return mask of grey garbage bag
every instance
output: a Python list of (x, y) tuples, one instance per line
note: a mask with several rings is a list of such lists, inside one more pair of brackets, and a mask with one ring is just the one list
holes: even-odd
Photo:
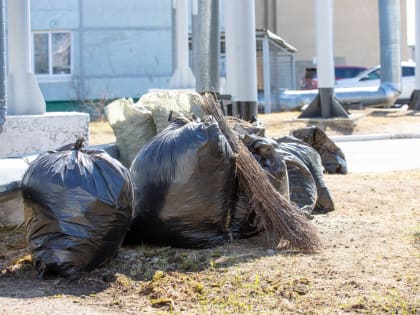
[(23, 177), (22, 184), (27, 235), (34, 264), (40, 278), (45, 278), (56, 275), (67, 277), (77, 276), (80, 272), (89, 271), (104, 264), (112, 258), (121, 245), (132, 219), (134, 191), (131, 178), (128, 170), (104, 151), (82, 149), (82, 140), (79, 139), (75, 144), (64, 147), (59, 150), (42, 154), (32, 162)]
[(322, 163), (327, 173), (336, 174), (347, 174), (347, 164), (344, 153), (342, 151), (326, 134), (323, 130), (315, 126), (310, 127), (302, 128), (294, 130), (290, 133), (294, 137), (300, 139), (306, 143), (314, 148), (319, 154), (321, 158)]

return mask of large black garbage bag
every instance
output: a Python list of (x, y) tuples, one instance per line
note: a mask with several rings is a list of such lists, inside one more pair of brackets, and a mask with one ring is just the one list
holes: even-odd
[[(288, 150), (284, 150), (274, 139), (261, 137), (254, 135), (248, 135), (242, 138), (244, 143), (262, 167), (272, 175), (282, 181), (282, 186), (276, 186), (272, 179), (271, 182), (278, 191), (284, 195), (289, 193), (291, 202), (295, 203), (301, 209), (304, 214), (310, 214), (315, 207), (318, 197), (316, 183), (309, 169), (301, 159)], [(284, 168), (283, 164), (286, 168), (286, 174), (282, 174), (279, 178), (275, 171), (278, 165), (282, 167), (280, 169), (282, 173)], [(288, 190), (282, 188), (286, 183)]]
[(314, 148), (318, 152), (321, 157), (322, 163), (327, 173), (336, 174), (347, 174), (347, 165), (344, 153), (342, 151), (326, 134), (323, 130), (316, 126), (312, 126), (294, 130), (290, 133), (296, 138), (300, 139)]
[[(328, 188), (325, 183), (323, 175), (323, 167), (320, 155), (318, 153), (315, 149), (297, 138), (292, 137), (274, 138), (277, 143), (277, 148), (283, 151), (291, 154), (300, 160), (306, 166), (313, 178), (316, 186), (317, 196), (316, 203), (313, 211), (324, 213), (334, 210), (334, 204)], [(291, 173), (289, 170), (289, 181), (293, 181), (290, 179)], [(299, 181), (299, 178), (295, 179)]]
[(22, 189), (24, 201), (27, 236), (32, 254), (35, 267), (40, 277), (45, 278), (51, 275), (59, 275), (67, 277), (72, 277), (83, 271), (88, 271), (106, 263), (117, 251), (121, 245), (132, 219), (134, 195), (134, 191), (130, 175), (127, 169), (103, 151), (82, 149), (82, 141), (78, 140), (75, 145), (64, 147), (59, 151), (44, 153), (31, 163), (22, 180)]
[(234, 155), (228, 143), (215, 121), (199, 122), (188, 122), (183, 119), (177, 118), (164, 130), (153, 138), (151, 142), (141, 149), (131, 165), (130, 169), (135, 185), (135, 192), (136, 198), (134, 219), (126, 238), (127, 242), (148, 242), (189, 248), (209, 247), (221, 244), (231, 237), (230, 227), (235, 184), (234, 163)]

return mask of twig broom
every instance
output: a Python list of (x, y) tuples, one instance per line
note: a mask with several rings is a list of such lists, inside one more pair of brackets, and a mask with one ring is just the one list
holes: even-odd
[(233, 151), (237, 154), (236, 161), (236, 167), (239, 184), (249, 199), (250, 211), (254, 211), (257, 219), (256, 223), (259, 230), (264, 230), (267, 234), (269, 240), (273, 242), (276, 246), (282, 241), (287, 241), (287, 247), (297, 249), (306, 252), (313, 252), (321, 249), (321, 241), (315, 228), (305, 217), (298, 212), (298, 208), (292, 204), (278, 192), (273, 187), (264, 171), (235, 133), (227, 126), (225, 118), (219, 105), (212, 94), (205, 94), (203, 110), (205, 114), (213, 116), (229, 143)]

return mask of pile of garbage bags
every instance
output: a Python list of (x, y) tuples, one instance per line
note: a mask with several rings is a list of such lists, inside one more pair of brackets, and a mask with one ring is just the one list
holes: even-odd
[[(42, 278), (52, 275), (71, 276), (101, 266), (111, 259), (123, 242), (139, 244), (143, 242), (189, 248), (202, 248), (216, 246), (233, 239), (252, 236), (259, 232), (255, 222), (255, 214), (249, 211), (250, 196), (245, 194), (238, 182), (235, 164), (236, 156), (216, 121), (211, 116), (193, 120), (183, 117), (182, 111), (191, 111), (191, 105), (186, 109), (177, 108), (179, 114), (174, 115), (149, 104), (147, 108), (141, 104), (153, 103), (154, 95), (146, 95), (137, 105), (125, 99), (108, 106), (107, 113), (119, 143), (120, 155), (127, 167), (103, 151), (84, 149), (80, 139), (75, 143), (52, 152), (41, 154), (30, 166), (24, 176), (22, 186), (26, 215), (27, 236), (38, 275)], [(323, 179), (324, 168), (339, 173), (346, 173), (345, 158), (341, 151), (323, 132), (311, 127), (293, 131), (291, 136), (280, 138), (269, 138), (264, 135), (264, 128), (260, 125), (247, 123), (232, 117), (227, 122), (259, 163), (273, 187), (307, 217), (314, 213), (324, 213), (335, 209), (332, 197)], [(202, 100), (192, 93), (187, 102), (199, 104)], [(159, 117), (167, 114), (165, 124)], [(138, 122), (143, 126), (136, 131)]]

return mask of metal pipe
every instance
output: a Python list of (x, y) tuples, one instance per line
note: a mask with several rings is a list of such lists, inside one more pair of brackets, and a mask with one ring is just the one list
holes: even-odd
[(196, 91), (201, 93), (204, 92), (219, 93), (219, 58), (220, 48), (219, 25), (219, 0), (198, 0), (198, 35), (200, 38), (200, 44), (193, 50), (194, 54), (193, 58), (196, 68), (194, 69), (196, 78)]
[[(337, 88), (335, 90), (335, 96), (339, 102), (341, 104), (345, 106), (357, 104), (363, 106), (368, 106), (389, 107), (394, 103), (400, 92), (392, 83), (383, 83), (378, 87)], [(297, 110), (313, 101), (318, 94), (318, 90), (281, 90), (279, 96), (280, 110)]]
[(198, 48), (201, 42), (200, 38), (199, 27), (198, 3), (198, 0), (191, 0), (191, 43), (192, 59), (191, 68), (194, 76), (196, 77), (197, 75), (196, 70), (199, 66), (197, 58), (196, 59)]
[(379, 19), (380, 41), (380, 53), (381, 75), (381, 83), (391, 82), (397, 89), (401, 90), (401, 67), (400, 63), (401, 59), (400, 48), (400, 0), (379, 0)]
[(5, 123), (7, 115), (7, 44), (6, 21), (6, 7), (5, 0), (1, 0), (0, 3), (0, 134), (3, 130), (3, 127)]
[(263, 64), (263, 73), (264, 95), (264, 111), (266, 114), (271, 113), (271, 83), (270, 60), (270, 49), (269, 40), (267, 35), (266, 34), (263, 38), (262, 44)]

